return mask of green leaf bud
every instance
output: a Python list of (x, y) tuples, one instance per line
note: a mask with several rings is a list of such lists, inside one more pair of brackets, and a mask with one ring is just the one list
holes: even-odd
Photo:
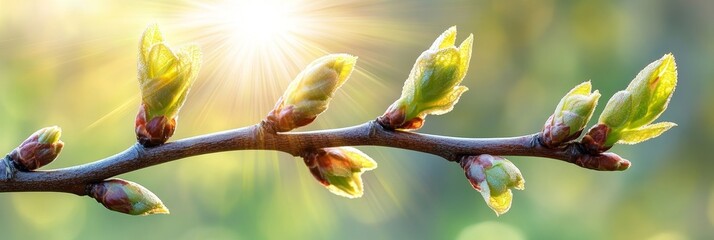
[(677, 76), (676, 63), (671, 53), (665, 55), (660, 59), (646, 66), (633, 80), (626, 89), (617, 93), (611, 98), (600, 116), (598, 124), (591, 129), (583, 140), (585, 147), (596, 152), (604, 152), (616, 143), (627, 144), (635, 144), (658, 136), (677, 124), (667, 122), (651, 124), (654, 120), (662, 114), (667, 107), (677, 83)]
[(476, 156), (467, 156), (461, 159), (460, 163), (465, 172), (466, 176), (473, 188), (481, 193), (487, 205), (499, 215), (506, 213), (510, 208), (513, 196), (511, 189), (523, 190), (525, 187), (525, 181), (519, 169), (512, 163), (504, 158), (486, 154)]
[(439, 36), (431, 46), (418, 57), (403, 87), (401, 97), (392, 104), (382, 116), (377, 119), (382, 126), (393, 129), (415, 130), (421, 128), (427, 114), (438, 115), (450, 112), (461, 96), (468, 88), (460, 85), (468, 70), (472, 50), (473, 34), (462, 42), (458, 48), (454, 45), (457, 31), (455, 27), (451, 27)]
[(110, 210), (127, 214), (134, 215), (169, 214), (169, 211), (158, 197), (150, 191), (139, 184), (121, 179), (110, 179), (99, 183), (91, 184), (89, 190), (89, 196), (93, 198)]
[(135, 122), (135, 129), (138, 141), (143, 145), (148, 147), (162, 144), (170, 138), (174, 131), (179, 112), (185, 101), (189, 91), (199, 72), (201, 63), (201, 53), (198, 47), (194, 45), (187, 46), (176, 50), (171, 49), (166, 43), (157, 25), (153, 24), (146, 29), (139, 45), (138, 76), (142, 97), (142, 103)]
[(327, 109), (332, 98), (337, 89), (344, 84), (351, 74), (357, 61), (357, 57), (347, 54), (331, 54), (322, 57), (312, 62), (292, 81), (283, 95), (278, 101), (272, 111), (268, 114), (266, 122), (272, 126), (275, 131), (280, 132), (285, 132), (311, 123), (316, 117)]
[(333, 193), (337, 195), (349, 198), (357, 198), (363, 196), (363, 185), (361, 175), (366, 171), (375, 169), (378, 165), (372, 158), (355, 148), (349, 147), (336, 147), (332, 148), (327, 148), (319, 149), (304, 156), (304, 162), (314, 177), (324, 186)]
[(597, 90), (591, 93), (591, 83), (589, 81), (578, 85), (567, 93), (560, 101), (555, 111), (546, 122), (542, 131), (543, 141), (546, 146), (555, 147), (579, 137), (588, 121), (590, 120), (598, 101), (600, 94)]

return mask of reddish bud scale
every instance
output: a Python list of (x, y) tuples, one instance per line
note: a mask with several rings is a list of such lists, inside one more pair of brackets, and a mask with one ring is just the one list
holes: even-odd
[[(464, 156), (460, 161), (460, 166), (465, 170), (465, 175), (474, 189), (480, 191), (482, 190), (478, 183), (486, 181), (486, 176), (487, 175), (483, 174), (486, 168), (491, 168), (493, 163), (490, 161), (484, 161), (480, 156)], [(473, 168), (481, 168), (477, 171), (471, 171), (476, 169), (471, 169)]]
[(63, 141), (59, 141), (53, 144), (39, 142), (39, 135), (36, 133), (32, 135), (10, 153), (9, 157), (14, 161), (16, 166), (21, 170), (25, 171), (34, 170), (51, 163), (59, 154), (64, 145)]
[(625, 170), (629, 168), (631, 164), (628, 160), (622, 158), (616, 154), (607, 152), (595, 155), (581, 155), (573, 162), (577, 165), (585, 168), (603, 171), (621, 171)]
[(584, 136), (581, 142), (583, 146), (588, 152), (592, 154), (596, 154), (604, 152), (610, 149), (613, 145), (605, 146), (606, 142), (610, 129), (607, 125), (603, 124), (598, 124), (590, 129), (588, 133)]
[(320, 167), (324, 166), (328, 166), (330, 163), (326, 161), (320, 161), (317, 159), (324, 159), (323, 157), (326, 153), (324, 150), (320, 149), (319, 150), (308, 153), (303, 159), (310, 172), (317, 181), (321, 184), (325, 186), (329, 186), (330, 184), (329, 182), (320, 170)]
[(551, 148), (556, 148), (570, 141), (574, 140), (578, 138), (582, 132), (581, 130), (571, 135), (568, 135), (570, 131), (570, 127), (562, 123), (555, 123), (552, 114), (545, 123), (542, 133), (542, 142), (546, 147)]
[(177, 122), (175, 118), (170, 119), (165, 116), (156, 116), (147, 122), (146, 115), (145, 104), (142, 104), (137, 115), (135, 122), (135, 130), (138, 142), (146, 147), (151, 147), (160, 145), (164, 143), (174, 134)]
[(423, 126), (425, 118), (418, 116), (408, 120), (406, 120), (406, 112), (404, 107), (397, 108), (392, 105), (383, 115), (377, 118), (377, 122), (384, 127), (388, 129), (396, 129), (415, 130), (419, 129)]
[(267, 116), (266, 120), (276, 132), (285, 132), (293, 130), (293, 129), (307, 125), (311, 123), (315, 120), (317, 116), (307, 117), (301, 116), (294, 111), (294, 105), (285, 106), (284, 101), (281, 96), (274, 108)]
[(168, 214), (169, 212), (158, 197), (150, 191), (139, 184), (120, 179), (110, 179), (97, 183), (89, 184), (88, 195), (110, 210), (132, 215)]
[(327, 148), (311, 150), (302, 155), (305, 164), (315, 179), (322, 185), (336, 195), (351, 198), (361, 197), (363, 195), (364, 187), (361, 176), (365, 171), (372, 170), (377, 167), (377, 163), (367, 155), (356, 149), (351, 147), (337, 147), (333, 148)]
[[(127, 194), (121, 187), (117, 187), (111, 184), (105, 184), (109, 182), (123, 186), (129, 185), (126, 182), (118, 180), (109, 180), (98, 184), (93, 184), (90, 190), (89, 195), (108, 209), (115, 211), (124, 213), (129, 214), (132, 212), (132, 204)], [(107, 187), (112, 186), (114, 187)]]

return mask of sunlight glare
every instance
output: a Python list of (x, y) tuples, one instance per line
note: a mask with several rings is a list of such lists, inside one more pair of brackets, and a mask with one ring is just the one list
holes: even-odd
[[(198, 81), (193, 92), (197, 99), (205, 99), (205, 104), (199, 104), (197, 124), (204, 125), (208, 120), (209, 112), (216, 104), (221, 102), (230, 104), (229, 108), (235, 110), (236, 120), (233, 124), (250, 124), (259, 120), (271, 109), (290, 81), (311, 61), (328, 53), (345, 53), (356, 54), (370, 44), (379, 44), (391, 31), (384, 26), (396, 26), (385, 19), (374, 19), (357, 15), (364, 11), (374, 11), (375, 5), (367, 4), (362, 1), (346, 1), (336, 2), (325, 0), (245, 0), (231, 1), (226, 0), (208, 3), (191, 1), (192, 8), (175, 11), (176, 19), (171, 21), (176, 29), (182, 29), (190, 36), (190, 40), (201, 46), (204, 54), (200, 79), (209, 79), (209, 81)], [(360, 61), (358, 72), (367, 65), (367, 61)], [(370, 78), (368, 81), (381, 82)]]
[(299, 19), (290, 13), (295, 13), (294, 6), (288, 3), (283, 3), (276, 1), (236, 1), (228, 3), (227, 7), (219, 15), (232, 30), (231, 37), (234, 43), (252, 45), (250, 46), (257, 47), (265, 43), (269, 44), (272, 39), (283, 38), (288, 38), (291, 31), (299, 31)]

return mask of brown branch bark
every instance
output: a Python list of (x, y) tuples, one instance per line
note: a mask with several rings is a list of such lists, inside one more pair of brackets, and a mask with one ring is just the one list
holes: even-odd
[(374, 121), (355, 126), (321, 131), (276, 133), (263, 123), (242, 128), (179, 140), (155, 147), (149, 148), (136, 144), (117, 154), (97, 161), (72, 167), (52, 170), (23, 172), (16, 169), (7, 157), (0, 163), (0, 192), (25, 192), (30, 191), (63, 192), (86, 196), (86, 184), (97, 182), (111, 177), (156, 165), (188, 157), (218, 152), (242, 150), (276, 150), (299, 156), (313, 149), (341, 146), (356, 146), (373, 145), (412, 150), (437, 155), (449, 161), (459, 161), (461, 156), (486, 154), (497, 155), (545, 157), (570, 162), (585, 168), (600, 170), (617, 170), (602, 164), (603, 160), (608, 160), (607, 155), (600, 154), (592, 155), (588, 153), (577, 143), (571, 143), (560, 148), (551, 149), (544, 146), (540, 140), (540, 133), (517, 137), (505, 138), (461, 138), (397, 131), (386, 129)]

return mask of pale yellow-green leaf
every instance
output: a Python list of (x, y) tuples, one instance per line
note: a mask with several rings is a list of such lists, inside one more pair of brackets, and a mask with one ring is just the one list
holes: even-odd
[(473, 43), (473, 34), (469, 34), (469, 37), (462, 42), (458, 48), (459, 53), (461, 62), (459, 64), (459, 74), (458, 78), (462, 80), (465, 76), (469, 68), (472, 51)]
[(348, 79), (355, 68), (356, 63), (359, 57), (353, 55), (345, 54), (339, 54), (335, 60), (333, 64), (332, 68), (335, 69), (338, 74), (338, 80), (336, 88), (341, 87)]
[(142, 97), (144, 103), (148, 106), (147, 117), (150, 119), (156, 116), (167, 114), (178, 97), (178, 92), (182, 87), (179, 77), (179, 68), (180, 62), (171, 50), (165, 45), (160, 43), (155, 45), (150, 51), (147, 64), (146, 79), (141, 85)]
[(177, 69), (179, 73), (177, 77), (174, 81), (176, 85), (175, 92), (175, 97), (168, 105), (172, 107), (166, 110), (166, 114), (170, 116), (176, 115), (185, 102), (187, 96), (198, 75), (201, 65), (201, 60), (202, 54), (198, 46), (194, 45), (190, 45), (180, 49), (177, 55), (179, 61), (179, 65)]
[(464, 92), (468, 91), (468, 88), (464, 86), (456, 86), (451, 92), (444, 96), (440, 101), (432, 102), (431, 105), (426, 106), (423, 112), (424, 114), (441, 115), (447, 113), (453, 110), (454, 106), (459, 102), (460, 97)]
[(161, 43), (164, 41), (162, 34), (157, 24), (150, 24), (146, 29), (142, 37), (140, 45), (139, 44), (140, 60), (144, 63), (148, 61), (148, 56), (152, 46), (156, 44)]
[(507, 191), (499, 195), (495, 196), (492, 195), (488, 201), (488, 205), (491, 209), (495, 211), (497, 215), (500, 215), (505, 213), (510, 209), (512, 201), (513, 196), (512, 192), (509, 188)]
[(456, 26), (452, 26), (440, 35), (433, 43), (429, 49), (432, 50), (437, 50), (449, 47), (451, 47), (455, 46), (455, 41), (457, 33), (457, 31)]
[(478, 184), (481, 190), (479, 190), (482, 196), (488, 207), (495, 211), (496, 214), (499, 215), (506, 213), (510, 208), (512, 200), (513, 194), (512, 196), (512, 192), (509, 188), (498, 195), (493, 195), (493, 191), (485, 181), (482, 182)]
[(630, 84), (627, 89), (633, 96), (633, 102), (634, 112), (632, 122), (629, 127), (635, 128), (646, 125), (652, 122), (664, 112), (675, 89), (677, 82), (677, 72), (675, 59), (671, 53), (665, 55), (660, 59), (650, 64), (641, 71)]
[(154, 79), (159, 78), (163, 81), (171, 80), (175, 78), (178, 73), (177, 66), (179, 62), (177, 57), (169, 47), (162, 43), (160, 43), (153, 46), (149, 52), (148, 61), (148, 66), (147, 77), (150, 79)]
[(182, 48), (176, 53), (175, 53), (163, 43), (154, 44), (149, 54), (147, 69), (145, 78), (148, 78), (141, 85), (142, 94), (144, 103), (148, 105), (147, 117), (150, 119), (156, 116), (163, 115), (170, 117), (175, 116), (183, 105), (190, 89), (197, 76), (201, 66), (201, 54), (200, 50), (197, 46), (192, 45)]
[(194, 81), (197, 77), (201, 66), (201, 52), (197, 45), (186, 46), (177, 51), (169, 47), (164, 41), (164, 39), (157, 25), (151, 23), (146, 29), (140, 41), (139, 50), (138, 76), (142, 97), (142, 101), (146, 106), (147, 121), (148, 120), (161, 115), (171, 118), (176, 116), (185, 101), (187, 95)]
[(363, 185), (361, 175), (366, 171), (375, 169), (378, 165), (373, 159), (356, 148), (350, 147), (336, 147), (334, 148), (324, 148), (326, 153), (321, 161), (328, 161), (320, 170), (329, 184), (326, 187), (333, 193), (340, 196), (351, 198), (361, 197), (363, 194)]
[(636, 129), (622, 131), (620, 135), (620, 140), (616, 143), (625, 144), (634, 144), (642, 142), (659, 136), (666, 131), (675, 126), (677, 126), (677, 124), (670, 122), (659, 122), (661, 123), (652, 124)]
[(178, 58), (181, 63), (181, 74), (192, 80), (196, 79), (198, 75), (200, 69), (202, 65), (202, 53), (200, 49), (197, 45), (188, 45), (180, 49), (178, 54)]
[(591, 93), (592, 87), (591, 83), (589, 80), (578, 85), (569, 91), (566, 95), (566, 96), (579, 95), (588, 95)]
[(503, 167), (507, 173), (509, 178), (507, 186), (509, 188), (514, 188), (520, 190), (524, 190), (525, 188), (525, 181), (519, 169), (510, 161), (506, 159), (503, 159)]
[[(408, 81), (414, 81), (414, 94), (413, 101), (409, 104), (415, 106), (415, 112), (409, 112), (407, 119), (420, 115), (436, 113), (442, 114), (450, 111), (455, 103), (454, 101), (458, 101), (458, 96), (467, 89), (456, 87), (462, 80), (457, 78), (459, 77), (460, 53), (454, 48), (445, 48), (433, 54), (424, 53), (415, 67), (416, 70)], [(407, 91), (412, 89), (403, 89)]]
[(376, 169), (378, 165), (376, 161), (375, 161), (370, 157), (366, 154), (359, 150), (353, 147), (339, 147), (353, 166), (354, 172), (362, 172), (370, 170)]
[(327, 175), (326, 178), (330, 185), (326, 186), (329, 191), (339, 196), (350, 198), (360, 198), (363, 194), (363, 184), (361, 178), (362, 171), (357, 173), (354, 173), (350, 176), (345, 177), (341, 176)]

